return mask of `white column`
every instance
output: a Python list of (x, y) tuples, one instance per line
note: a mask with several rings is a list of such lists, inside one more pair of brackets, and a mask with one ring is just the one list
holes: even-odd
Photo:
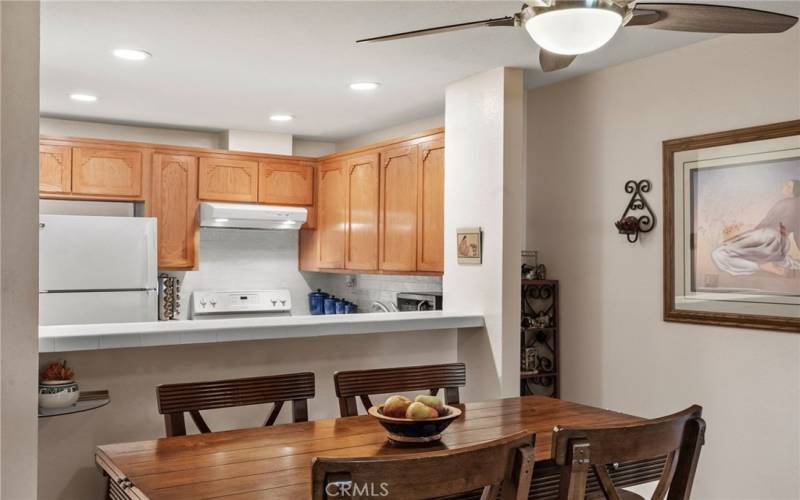
[[(444, 305), (445, 310), (483, 313), (486, 328), (459, 332), (458, 357), (467, 364), (468, 382), (464, 394), (466, 400), (519, 396), (520, 253), (524, 223), (523, 199), (524, 99), (523, 71), (519, 69), (497, 68), (452, 84), (446, 90), (445, 139), (446, 143), (445, 208), (445, 269), (443, 281)], [(475, 226), (483, 228), (483, 263), (479, 265), (459, 265), (456, 256), (456, 228)]]
[(0, 499), (35, 499), (37, 487), (37, 402), (38, 342), (38, 125), (39, 103), (39, 2), (0, 2)]

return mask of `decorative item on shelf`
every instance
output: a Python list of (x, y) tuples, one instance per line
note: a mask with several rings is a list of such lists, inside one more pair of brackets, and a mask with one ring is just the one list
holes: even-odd
[[(627, 240), (631, 243), (638, 241), (640, 233), (646, 233), (652, 231), (656, 224), (656, 217), (645, 198), (644, 193), (650, 192), (652, 186), (650, 180), (628, 180), (625, 185), (625, 192), (632, 195), (625, 210), (621, 218), (614, 223), (620, 234), (626, 235)], [(633, 215), (639, 212), (645, 212), (640, 215)]]
[(74, 381), (74, 371), (66, 366), (66, 361), (51, 363), (41, 375), (41, 380), (38, 391), (39, 407), (43, 409), (55, 409), (64, 408), (72, 406), (77, 402), (80, 395), (79, 387)]
[(457, 256), (459, 264), (482, 264), (482, 230), (477, 226), (472, 228), (457, 228)]
[(534, 250), (523, 250), (521, 254), (522, 260), (522, 269), (521, 273), (523, 279), (538, 280), (542, 280), (546, 279), (546, 267), (538, 262), (538, 251)]

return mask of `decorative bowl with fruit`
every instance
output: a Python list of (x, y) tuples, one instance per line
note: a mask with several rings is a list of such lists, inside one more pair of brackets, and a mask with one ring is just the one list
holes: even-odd
[(436, 442), (441, 439), (441, 433), (455, 420), (462, 415), (460, 408), (444, 405), (440, 398), (436, 396), (424, 395), (417, 396), (414, 401), (400, 395), (395, 395), (388, 398), (384, 404), (369, 408), (368, 413), (379, 421), (382, 426), (388, 431), (388, 437), (391, 442), (398, 443), (411, 443), (415, 444)]
[(57, 409), (69, 407), (76, 403), (80, 395), (79, 387), (74, 381), (74, 373), (72, 369), (66, 366), (66, 361), (62, 362), (55, 362), (48, 366), (46, 370), (42, 373), (38, 391), (39, 407), (43, 409)]

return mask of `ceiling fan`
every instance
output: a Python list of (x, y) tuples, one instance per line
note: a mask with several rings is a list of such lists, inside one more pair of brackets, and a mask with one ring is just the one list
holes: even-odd
[(569, 66), (577, 56), (598, 49), (611, 40), (621, 27), (640, 26), (664, 30), (705, 33), (779, 33), (787, 30), (797, 23), (798, 17), (754, 9), (716, 5), (688, 3), (663, 3), (639, 2), (635, 0), (533, 0), (518, 12), (510, 16), (429, 28), (358, 40), (356, 43), (379, 42), (482, 27), (508, 26), (513, 27), (524, 27), (540, 48), (539, 59), (543, 71), (548, 72), (559, 70)]

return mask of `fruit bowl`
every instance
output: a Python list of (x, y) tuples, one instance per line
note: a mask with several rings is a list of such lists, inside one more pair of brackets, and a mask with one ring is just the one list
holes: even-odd
[(446, 414), (435, 418), (419, 419), (400, 418), (390, 417), (383, 414), (383, 405), (370, 407), (368, 413), (379, 421), (382, 426), (388, 431), (388, 437), (391, 442), (416, 444), (436, 442), (441, 439), (441, 433), (455, 420), (461, 416), (462, 411), (456, 407), (444, 405)]

